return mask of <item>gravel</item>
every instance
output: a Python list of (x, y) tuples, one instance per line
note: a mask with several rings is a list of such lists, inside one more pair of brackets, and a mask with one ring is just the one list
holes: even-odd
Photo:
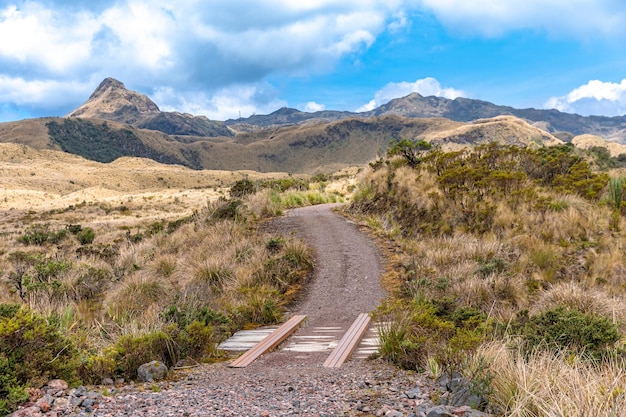
[(426, 383), (423, 377), (414, 373), (402, 371), (379, 360), (349, 362), (337, 369), (309, 365), (301, 366), (297, 364), (281, 367), (268, 367), (263, 360), (243, 369), (228, 368), (225, 364), (204, 365), (184, 374), (179, 374), (179, 380), (147, 384), (138, 384), (124, 387), (115, 396), (103, 398), (93, 416), (126, 416), (292, 416), (356, 416), (389, 415), (410, 416), (418, 404), (428, 402), (436, 388)]

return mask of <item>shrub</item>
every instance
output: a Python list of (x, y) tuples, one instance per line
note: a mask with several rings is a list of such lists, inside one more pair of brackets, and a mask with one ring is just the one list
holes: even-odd
[(55, 232), (51, 231), (49, 225), (45, 224), (33, 224), (26, 229), (23, 234), (18, 240), (27, 245), (43, 245), (46, 243), (59, 243), (66, 235), (67, 230), (62, 229)]
[(593, 314), (583, 313), (574, 309), (560, 306), (527, 318), (527, 311), (519, 314), (517, 318), (518, 322), (517, 331), (525, 343), (525, 350), (530, 351), (538, 348), (542, 349), (557, 350), (565, 349), (578, 353), (582, 353), (590, 357), (598, 357), (614, 346), (621, 336), (616, 325), (606, 318)]
[(60, 378), (72, 383), (76, 382), (78, 363), (78, 355), (73, 343), (62, 335), (41, 316), (24, 307), (13, 305), (0, 305), (0, 398), (6, 398), (5, 402), (0, 407), (13, 408), (18, 403), (26, 399), (24, 390), (25, 386), (39, 386), (53, 378)]
[(231, 187), (230, 192), (230, 196), (233, 198), (241, 198), (247, 195), (255, 193), (255, 187), (253, 182), (248, 179), (243, 179), (238, 181)]
[(81, 245), (92, 244), (95, 238), (95, 231), (90, 227), (89, 227), (82, 229), (76, 233), (76, 236)]
[(115, 361), (116, 367), (116, 374), (128, 379), (132, 379), (136, 377), (136, 372), (139, 366), (143, 364), (154, 360), (158, 360), (170, 367), (174, 365), (180, 357), (180, 351), (179, 346), (176, 342), (176, 329), (173, 325), (162, 331), (154, 331), (141, 336), (125, 335), (120, 338), (113, 349), (107, 354)]

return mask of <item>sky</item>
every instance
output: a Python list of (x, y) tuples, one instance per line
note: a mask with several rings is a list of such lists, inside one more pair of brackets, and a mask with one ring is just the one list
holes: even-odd
[(586, 115), (626, 115), (626, 0), (219, 0), (38, 0), (32, 1), (0, 0), (0, 122), (47, 116), (64, 116), (83, 103), (106, 76), (116, 78), (130, 89), (147, 95), (164, 111), (178, 111), (220, 120), (270, 113), (284, 106), (306, 111), (329, 110), (366, 111), (413, 92), (450, 98), (467, 97), (520, 108), (551, 108)]

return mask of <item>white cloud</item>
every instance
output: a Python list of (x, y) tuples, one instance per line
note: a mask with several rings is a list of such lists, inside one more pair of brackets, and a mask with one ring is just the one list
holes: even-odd
[(465, 0), (420, 0), (421, 5), (430, 10), (450, 29), (490, 36), (497, 36), (508, 31), (531, 28), (538, 29), (560, 36), (573, 36), (587, 38), (602, 35), (612, 36), (626, 33), (626, 13), (623, 2), (612, 0), (483, 0), (479, 3)]
[(64, 16), (33, 2), (26, 2), (21, 10), (14, 6), (10, 6), (0, 12), (0, 43), (0, 58), (4, 57), (16, 60), (21, 64), (34, 65), (44, 68), (47, 72), (61, 73), (76, 65), (81, 65), (89, 56), (89, 41), (96, 25), (93, 19), (81, 12), (72, 17), (71, 25), (67, 25)]
[[(15, 3), (0, 0), (0, 68), (0, 75), (8, 79), (20, 79), (29, 86), (31, 98), (21, 98), (18, 82), (13, 93), (5, 92), (4, 108), (39, 98), (42, 104), (60, 98), (57, 91), (48, 87), (54, 83), (80, 85), (83, 89), (80, 104), (103, 78), (111, 75), (130, 86), (151, 87), (181, 91), (188, 101), (178, 100), (182, 106), (193, 107), (200, 102), (199, 111), (207, 108), (212, 116), (233, 112), (228, 117), (255, 111), (261, 111), (264, 107), (245, 98), (252, 85), (258, 85), (271, 77), (307, 76), (331, 70), (340, 59), (363, 51), (371, 46), (379, 35), (390, 27), (399, 28), (408, 23), (403, 11), (406, 0), (324, 0), (314, 1), (270, 0), (259, 2), (244, 0), (215, 0), (209, 3), (192, 0), (180, 0), (174, 3), (164, 0), (105, 0), (97, 2), (84, 1), (38, 0)], [(239, 94), (234, 102), (224, 95), (208, 98), (213, 91), (228, 91), (229, 87)]]
[(544, 105), (545, 108), (553, 108), (564, 112), (575, 113), (583, 115), (599, 115), (614, 116), (626, 114), (626, 79), (623, 79), (620, 83), (604, 82), (597, 80), (592, 80), (587, 83), (573, 90), (565, 96), (555, 97), (551, 97)]
[(13, 103), (17, 105), (36, 106), (46, 106), (61, 107), (77, 100), (85, 100), (84, 92), (93, 86), (91, 83), (83, 83), (71, 81), (41, 80), (29, 81), (19, 77), (10, 77), (0, 74), (0, 102), (9, 103)]
[(192, 92), (182, 93), (171, 88), (159, 88), (152, 97), (163, 111), (176, 111), (198, 115), (204, 115), (214, 120), (236, 119), (240, 117), (246, 117), (256, 114), (267, 114), (287, 105), (285, 101), (278, 98), (275, 91), (270, 85), (262, 83), (254, 85), (239, 85), (227, 87), (213, 92), (210, 95), (204, 92)]
[(326, 109), (326, 106), (323, 104), (317, 103), (313, 101), (310, 101), (305, 104), (304, 109), (305, 112), (315, 112), (322, 111)]
[(393, 99), (403, 97), (415, 92), (419, 93), (423, 96), (437, 96), (452, 99), (465, 95), (463, 91), (452, 88), (443, 88), (437, 79), (429, 77), (412, 82), (407, 82), (389, 83), (380, 90), (376, 92), (374, 98), (369, 102), (355, 110), (358, 112), (370, 111), (388, 102)]

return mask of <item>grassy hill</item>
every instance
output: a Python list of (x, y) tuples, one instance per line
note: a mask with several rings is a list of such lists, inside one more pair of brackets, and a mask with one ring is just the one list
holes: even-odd
[(612, 177), (591, 167), (589, 154), (566, 144), (549, 148), (520, 147), (491, 144), (450, 152), (400, 142), (389, 155), (373, 164), (360, 183), (348, 212), (384, 240), (391, 249), (392, 266), (385, 280), (394, 296), (379, 309), (379, 319), (390, 324), (382, 330), (381, 355), (401, 366), (429, 372), (434, 378), (459, 372), (469, 380), (476, 404), (499, 416), (551, 416), (556, 409), (561, 416), (624, 415), (626, 403), (622, 388), (626, 386), (626, 262), (622, 249), (626, 234), (625, 178), (617, 173)]
[(100, 162), (109, 162), (121, 156), (150, 158), (159, 162), (183, 165), (194, 169), (251, 170), (261, 172), (328, 173), (350, 166), (364, 165), (384, 153), (392, 140), (399, 138), (431, 141), (445, 147), (458, 148), (493, 141), (518, 144), (532, 142), (549, 145), (559, 142), (555, 137), (513, 117), (482, 120), (471, 123), (454, 122), (446, 119), (415, 119), (396, 116), (353, 118), (330, 122), (310, 122), (293, 126), (271, 127), (230, 137), (209, 137), (170, 135), (155, 130), (141, 129), (114, 122), (95, 119), (71, 118), (47, 118), (0, 124), (0, 142), (25, 143), (40, 149), (60, 149)]

